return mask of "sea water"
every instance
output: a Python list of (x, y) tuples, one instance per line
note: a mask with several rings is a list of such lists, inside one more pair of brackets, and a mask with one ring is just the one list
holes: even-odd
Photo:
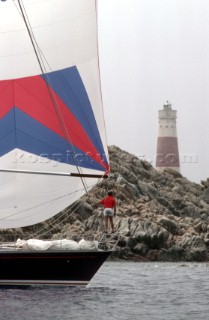
[(134, 319), (149, 320), (194, 320), (204, 320), (209, 319), (209, 264), (205, 263), (160, 263), (154, 262), (150, 263), (130, 262), (106, 262), (95, 276), (87, 288), (49, 288), (15, 289), (0, 289), (0, 320), (57, 320), (76, 319), (80, 320), (87, 319), (96, 320), (111, 319), (130, 320)]

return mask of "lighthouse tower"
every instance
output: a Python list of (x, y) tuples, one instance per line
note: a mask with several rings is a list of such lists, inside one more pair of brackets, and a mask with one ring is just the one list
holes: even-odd
[(162, 170), (166, 168), (171, 168), (176, 170), (180, 172), (180, 166), (177, 135), (176, 124), (176, 110), (172, 110), (171, 104), (167, 101), (163, 106), (163, 110), (159, 110), (159, 131), (157, 143), (156, 167), (157, 170)]

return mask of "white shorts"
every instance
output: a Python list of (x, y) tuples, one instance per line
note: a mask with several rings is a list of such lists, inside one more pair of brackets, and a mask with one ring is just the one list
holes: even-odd
[(113, 209), (111, 208), (105, 208), (104, 211), (104, 216), (113, 216)]

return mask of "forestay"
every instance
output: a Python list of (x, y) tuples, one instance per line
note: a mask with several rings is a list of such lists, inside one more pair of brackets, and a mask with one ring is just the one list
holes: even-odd
[(0, 157), (0, 228), (20, 227), (30, 225), (43, 221), (53, 216), (82, 196), (88, 189), (96, 183), (95, 178), (85, 178), (67, 176), (67, 174), (82, 174), (105, 175), (109, 170), (100, 85), (97, 34), (97, 9), (95, 0), (0, 0)]

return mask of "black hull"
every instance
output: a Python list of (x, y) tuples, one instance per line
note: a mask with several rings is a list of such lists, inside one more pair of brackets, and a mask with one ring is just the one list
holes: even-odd
[(0, 251), (0, 286), (38, 286), (42, 285), (47, 286), (86, 286), (111, 253), (112, 252), (100, 251), (24, 251), (12, 251)]

